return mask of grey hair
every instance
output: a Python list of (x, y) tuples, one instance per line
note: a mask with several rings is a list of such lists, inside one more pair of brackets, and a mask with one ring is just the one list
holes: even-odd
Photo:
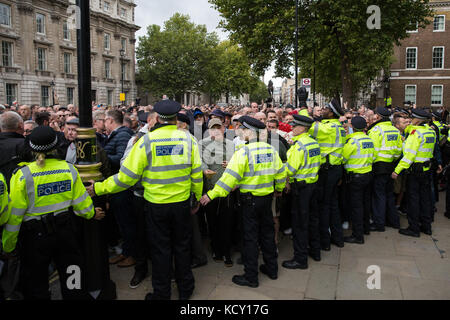
[(30, 124), (32, 125), (32, 129), (36, 128), (38, 125), (35, 121), (31, 120), (28, 120), (24, 122), (24, 126), (26, 124)]
[(12, 111), (10, 111), (3, 113), (0, 117), (0, 130), (3, 132), (13, 132), (19, 129), (19, 124), (23, 124), (23, 120), (21, 116), (17, 113)]
[(93, 120), (95, 121), (105, 117), (106, 113), (106, 112), (102, 110), (98, 110), (93, 113)]

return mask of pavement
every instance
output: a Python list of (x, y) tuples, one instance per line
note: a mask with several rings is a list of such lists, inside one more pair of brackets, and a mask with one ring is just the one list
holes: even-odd
[[(329, 252), (322, 251), (322, 260), (318, 263), (309, 258), (309, 268), (305, 270), (291, 270), (281, 267), (281, 261), (290, 259), (293, 255), (292, 241), (289, 236), (280, 235), (279, 252), (279, 272), (277, 280), (272, 280), (263, 274), (259, 274), (259, 287), (254, 289), (235, 285), (231, 280), (233, 275), (243, 273), (243, 266), (235, 263), (233, 267), (228, 268), (222, 263), (214, 262), (210, 256), (207, 265), (193, 270), (195, 281), (195, 290), (191, 300), (360, 300), (409, 300), (413, 299), (438, 300), (450, 300), (450, 219), (444, 218), (445, 193), (440, 193), (441, 202), (437, 204), (438, 209), (433, 226), (433, 236), (428, 236), (421, 233), (420, 238), (401, 236), (396, 229), (386, 228), (386, 232), (372, 232), (370, 236), (365, 236), (365, 245), (347, 244), (342, 249), (332, 245)], [(116, 282), (118, 300), (143, 300), (147, 292), (152, 292), (151, 276), (144, 280), (138, 288), (134, 289), (128, 287), (134, 272), (134, 267), (123, 269), (114, 265), (110, 267), (111, 278)], [(368, 273), (367, 268), (374, 265), (380, 267), (380, 289), (368, 289), (368, 278), (372, 276), (372, 272)], [(175, 282), (172, 282), (172, 299), (178, 299), (178, 294)], [(407, 227), (406, 217), (401, 216), (401, 227)], [(236, 262), (238, 256), (236, 252), (232, 259)], [(346, 236), (351, 230), (344, 230)]]

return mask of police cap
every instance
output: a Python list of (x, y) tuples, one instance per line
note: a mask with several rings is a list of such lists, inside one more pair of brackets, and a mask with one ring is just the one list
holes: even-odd
[(223, 111), (219, 109), (216, 109), (212, 111), (210, 115), (218, 116), (219, 117), (224, 118), (225, 116), (224, 112)]
[(154, 107), (155, 112), (158, 113), (159, 117), (163, 119), (170, 119), (176, 117), (178, 112), (181, 110), (181, 105), (177, 102), (170, 100), (162, 100), (155, 104)]
[(147, 112), (138, 112), (138, 120), (143, 123), (147, 123), (147, 121), (149, 113)]
[(190, 125), (190, 120), (188, 116), (186, 114), (182, 113), (178, 113), (177, 116), (177, 120), (185, 123), (189, 125)]
[(441, 120), (442, 116), (442, 113), (439, 111), (436, 110), (432, 112), (432, 116), (439, 120)]
[(47, 126), (37, 126), (32, 132), (29, 136), (29, 144), (32, 150), (36, 152), (40, 152), (44, 153), (53, 150), (58, 144), (58, 137), (55, 131), (51, 127)]
[(326, 105), (326, 107), (332, 110), (335, 115), (339, 116), (343, 116), (344, 114), (344, 112), (341, 107), (339, 100), (338, 100), (335, 98), (333, 98), (331, 102)]
[(244, 127), (251, 130), (258, 131), (266, 128), (266, 127), (263, 122), (260, 121), (254, 118), (247, 116), (242, 116), (239, 118), (239, 122), (241, 122)]
[(357, 130), (362, 130), (366, 128), (367, 127), (367, 123), (365, 119), (364, 118), (359, 116), (356, 116), (352, 118), (351, 123), (352, 127)]
[(412, 110), (412, 117), (415, 118), (423, 120), (427, 120), (431, 118), (431, 114), (428, 112), (422, 109), (417, 109), (417, 108)]
[(288, 124), (292, 126), (292, 127), (299, 126), (307, 127), (311, 127), (314, 122), (314, 120), (309, 117), (295, 114), (293, 116), (294, 120)]
[(387, 108), (383, 107), (377, 107), (375, 110), (376, 114), (377, 114), (385, 118), (386, 118), (390, 117), (391, 113)]

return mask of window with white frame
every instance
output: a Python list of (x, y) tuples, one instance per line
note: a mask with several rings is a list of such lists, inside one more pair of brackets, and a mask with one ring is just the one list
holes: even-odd
[(63, 39), (69, 41), (71, 40), (69, 26), (68, 28), (68, 23), (66, 20), (63, 24)]
[(432, 60), (432, 68), (435, 69), (443, 69), (444, 67), (444, 47), (433, 47)]
[(2, 65), (5, 67), (12, 67), (13, 65), (13, 43), (11, 42), (6, 41), (2, 41)]
[(41, 89), (41, 106), (47, 107), (48, 105), (49, 107), (49, 95), (50, 87), (48, 86), (42, 86)]
[(126, 63), (122, 63), (121, 66), (122, 79), (125, 80), (127, 79), (127, 65)]
[(11, 26), (11, 8), (10, 6), (6, 4), (0, 3), (0, 25)]
[(441, 106), (443, 103), (443, 85), (432, 85), (431, 92), (431, 104), (435, 106)]
[(403, 101), (411, 101), (414, 105), (416, 102), (416, 85), (406, 85), (405, 88), (405, 100)]
[(45, 34), (45, 16), (43, 14), (37, 13), (36, 16), (36, 25), (37, 27), (36, 32), (39, 34)]
[(105, 78), (110, 79), (111, 77), (111, 61), (109, 60), (105, 60)]
[(74, 104), (74, 88), (69, 88), (71, 87), (67, 88), (67, 104)]
[(63, 58), (64, 56), (64, 73), (69, 74), (70, 74), (72, 69), (71, 68), (71, 56), (73, 56), (69, 53), (64, 53)]
[(104, 35), (104, 49), (106, 50), (110, 50), (110, 38), (111, 40), (110, 34), (106, 33)]
[(107, 93), (107, 104), (108, 106), (112, 106), (113, 104), (113, 90), (108, 90)]
[(125, 54), (127, 50), (127, 46), (126, 44), (127, 40), (125, 38), (121, 38), (121, 49), (125, 50), (124, 51)]
[(436, 32), (445, 31), (445, 15), (436, 15), (434, 18), (433, 27), (433, 31)]
[(17, 101), (17, 84), (13, 84), (7, 83), (6, 86), (6, 103), (9, 105), (13, 105), (11, 104), (15, 101)]
[(121, 8), (120, 11), (120, 15), (122, 18), (126, 18), (127, 14), (127, 10), (125, 8)]
[(417, 21), (414, 25), (413, 23), (414, 27), (410, 28), (412, 29), (410, 30), (405, 31), (408, 33), (417, 33), (418, 31), (418, 27), (419, 23)]
[(406, 51), (406, 69), (417, 69), (417, 48), (407, 48)]
[(47, 69), (46, 48), (37, 48), (38, 67), (38, 70), (41, 71), (46, 71)]
[(110, 10), (110, 3), (106, 1), (104, 1), (104, 3), (103, 10), (109, 12)]

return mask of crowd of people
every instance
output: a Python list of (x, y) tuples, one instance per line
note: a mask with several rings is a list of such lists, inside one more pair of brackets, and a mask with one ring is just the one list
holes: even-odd
[[(86, 188), (91, 197), (107, 195), (106, 212), (86, 200), (84, 185), (77, 185), (79, 201), (69, 202), (77, 215), (87, 219), (102, 219), (107, 226), (107, 240), (110, 251), (109, 264), (122, 268), (136, 268), (129, 287), (136, 288), (151, 273), (155, 292), (146, 298), (171, 298), (166, 279), (177, 279), (181, 299), (189, 298), (194, 288), (191, 269), (207, 265), (209, 253), (213, 260), (231, 268), (235, 263), (244, 265), (244, 275), (232, 277), (235, 284), (253, 287), (258, 287), (257, 259), (260, 247), (265, 261), (258, 270), (275, 281), (278, 273), (277, 248), (281, 233), (293, 239), (292, 259), (282, 262), (283, 267), (291, 269), (307, 269), (309, 258), (320, 261), (322, 251), (329, 251), (331, 244), (341, 248), (346, 243), (363, 244), (366, 236), (373, 232), (384, 232), (386, 227), (398, 229), (405, 236), (419, 237), (421, 233), (431, 235), (439, 192), (446, 181), (446, 167), (450, 160), (447, 120), (448, 113), (445, 109), (435, 110), (413, 106), (346, 109), (335, 99), (322, 107), (303, 104), (299, 107), (252, 103), (248, 106), (180, 106), (164, 97), (156, 106), (126, 106), (108, 107), (94, 104), (92, 110), (93, 127), (96, 131), (99, 161), (105, 182), (92, 184)], [(37, 216), (45, 212), (26, 212), (35, 204), (22, 204), (23, 212), (14, 207), (20, 195), (34, 200), (34, 192), (41, 192), (39, 188), (29, 191), (27, 171), (19, 168), (30, 166), (32, 179), (39, 176), (45, 162), (43, 154), (48, 153), (59, 161), (52, 172), (72, 174), (74, 191), (78, 173), (72, 169), (77, 162), (76, 141), (80, 124), (75, 105), (43, 107), (36, 105), (0, 106), (0, 192), (4, 196), (0, 202), (0, 225), (4, 225), (2, 250), (8, 254), (15, 251), (16, 243), (30, 243), (30, 238), (18, 236), (23, 216)], [(25, 266), (23, 277), (30, 282), (23, 289), (26, 298), (49, 298), (48, 286), (30, 278), (33, 271)], [(183, 211), (186, 197), (191, 214), (176, 223), (163, 221), (162, 216), (176, 215), (176, 211)], [(152, 134), (170, 127), (172, 131), (169, 138), (149, 140)], [(190, 164), (189, 184), (183, 186), (180, 179), (186, 164)], [(23, 263), (40, 258), (27, 247)], [(171, 212), (153, 204), (178, 203)], [(408, 228), (400, 229), (400, 214), (408, 217)], [(16, 191), (8, 210), (7, 190)], [(189, 149), (189, 161), (183, 163), (184, 148)], [(444, 215), (450, 219), (450, 198)], [(63, 289), (63, 298), (71, 298), (72, 293)], [(172, 252), (174, 260), (164, 255), (163, 251)], [(174, 141), (189, 141), (186, 145), (176, 145)], [(166, 237), (176, 237), (172, 246)], [(350, 236), (343, 236), (346, 229), (352, 230)], [(61, 261), (54, 261), (59, 272)], [(152, 260), (152, 269), (148, 265), (148, 259)], [(184, 246), (177, 247), (177, 240)]]

